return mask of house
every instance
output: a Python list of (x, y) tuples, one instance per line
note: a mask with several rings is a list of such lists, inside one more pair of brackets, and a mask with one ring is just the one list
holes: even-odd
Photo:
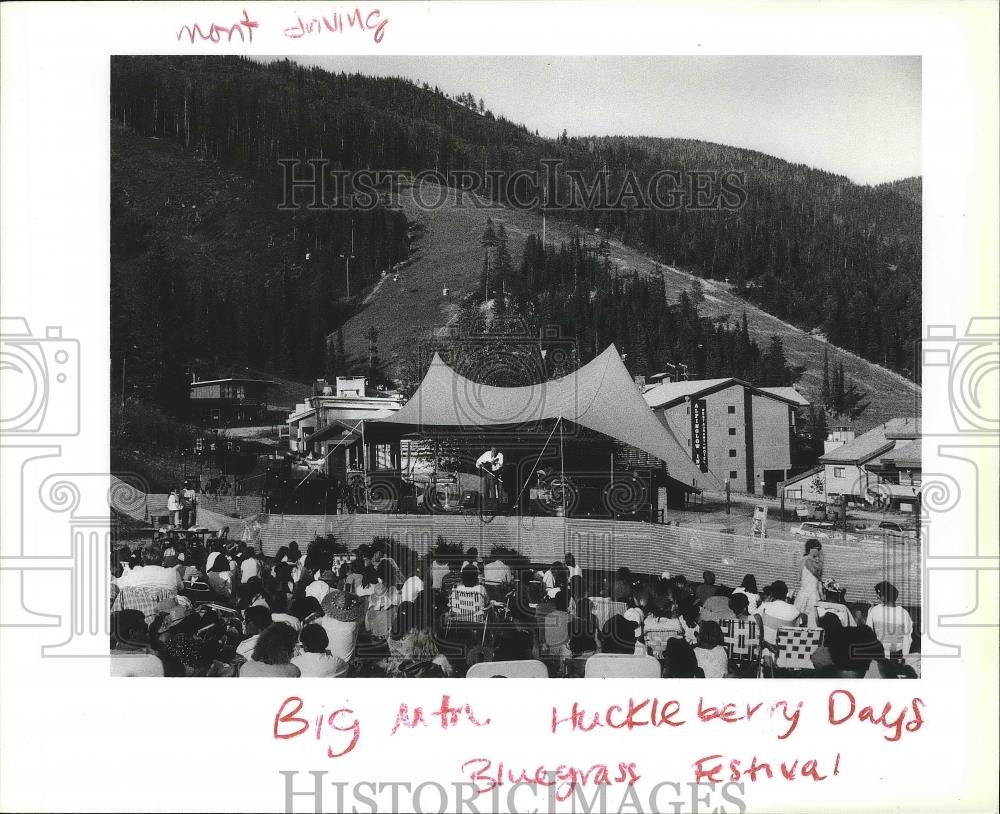
[(898, 441), (896, 446), (887, 453), (881, 455), (877, 463), (873, 462), (868, 466), (869, 473), (877, 478), (877, 483), (872, 487), (874, 491), (873, 499), (878, 498), (885, 506), (905, 512), (919, 513), (922, 482), (921, 459), (921, 442), (919, 438), (908, 442)]
[(364, 377), (337, 377), (333, 386), (321, 379), (314, 382), (313, 395), (304, 402), (298, 404), (287, 416), (287, 434), (290, 451), (324, 458), (329, 447), (345, 440), (345, 433), (350, 436), (351, 430), (362, 419), (369, 420), (383, 418), (400, 409), (403, 403), (402, 397), (383, 392), (369, 393)]
[(791, 452), (798, 410), (810, 403), (791, 387), (760, 388), (734, 377), (702, 380), (665, 381), (644, 388), (643, 397), (660, 420), (680, 441), (701, 471), (722, 488), (728, 479), (731, 490), (747, 493), (776, 495), (777, 484), (786, 479), (792, 464)]
[(848, 499), (912, 510), (919, 502), (920, 470), (920, 421), (913, 418), (895, 418), (825, 453), (819, 460), (824, 469), (825, 493), (828, 502), (834, 502), (846, 495)]
[(196, 379), (189, 384), (189, 416), (192, 421), (207, 426), (225, 427), (254, 425), (267, 422), (271, 417), (268, 405), (268, 392), (274, 381), (248, 378), (224, 378), (200, 381)]
[(845, 426), (841, 426), (827, 432), (827, 437), (824, 442), (824, 454), (829, 453), (837, 448), (853, 441), (856, 437), (856, 433), (854, 429)]

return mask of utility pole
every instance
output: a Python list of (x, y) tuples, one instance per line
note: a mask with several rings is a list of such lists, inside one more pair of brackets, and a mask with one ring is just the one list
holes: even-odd
[(350, 298), (350, 260), (355, 258), (354, 249), (354, 226), (352, 220), (351, 235), (351, 248), (349, 254), (342, 253), (338, 256), (346, 261), (346, 294), (348, 301)]

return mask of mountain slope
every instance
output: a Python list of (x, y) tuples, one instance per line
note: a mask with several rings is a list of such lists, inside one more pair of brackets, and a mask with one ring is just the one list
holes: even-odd
[[(274, 370), (301, 381), (345, 367), (329, 345), (341, 326), (347, 351), (363, 364), (368, 354), (367, 328), (376, 327), (382, 358), (423, 331), (451, 321), (466, 295), (480, 292), (485, 212), (479, 208), (419, 207), (405, 188), (398, 207), (381, 205), (370, 211), (284, 207), (280, 159), (323, 159), (331, 169), (491, 170), (502, 173), (537, 169), (544, 158), (558, 160), (562, 170), (549, 190), (548, 242), (553, 243), (599, 228), (618, 267), (661, 277), (669, 297), (694, 284), (690, 272), (705, 279), (702, 313), (737, 320), (748, 301), (748, 327), (763, 346), (775, 330), (784, 335), (788, 362), (809, 366), (804, 378), (807, 393), (815, 382), (825, 343), (802, 332), (813, 328), (834, 344), (912, 377), (912, 350), (920, 329), (920, 182), (917, 178), (875, 188), (748, 150), (689, 140), (617, 137), (542, 139), (521, 127), (401, 79), (381, 79), (229, 57), (116, 57), (112, 62), (112, 367), (127, 363), (149, 395), (167, 407), (184, 368), (199, 362)], [(740, 172), (741, 203), (732, 207), (560, 209), (555, 205), (573, 185), (572, 169), (585, 181), (602, 177), (610, 200), (632, 179), (642, 185), (667, 169), (687, 184), (699, 173)], [(873, 393), (869, 418), (911, 412), (912, 385), (845, 355), (845, 373)], [(527, 235), (542, 232), (538, 207), (530, 202), (495, 213), (508, 227), (514, 264)], [(485, 191), (486, 200), (505, 205), (509, 192), (502, 185)], [(351, 255), (351, 297), (347, 296), (345, 255)]]
[[(560, 161), (560, 171), (548, 191), (550, 205), (571, 193), (573, 170), (587, 183), (603, 177), (611, 201), (632, 181), (647, 186), (664, 170), (677, 173), (680, 186), (689, 189), (699, 173), (737, 172), (745, 195), (736, 207), (618, 207), (558, 212), (558, 216), (646, 251), (656, 260), (716, 280), (730, 280), (746, 298), (780, 318), (807, 329), (819, 328), (832, 342), (912, 377), (912, 349), (920, 330), (921, 221), (919, 200), (894, 188), (860, 186), (838, 176), (748, 150), (683, 139), (656, 139), (631, 136), (543, 139), (521, 127), (404, 80), (331, 73), (282, 61), (265, 64), (228, 57), (116, 57), (112, 63), (111, 115), (139, 134), (172, 140), (254, 180), (257, 199), (276, 206), (281, 202), (281, 159), (324, 159), (332, 169), (432, 170), (442, 174), (488, 170), (506, 174), (539, 170), (544, 159)], [(386, 262), (401, 259), (395, 249), (378, 258), (379, 244), (368, 241), (355, 262), (356, 286), (375, 284)], [(319, 250), (331, 264), (344, 249), (344, 220), (324, 224), (330, 239), (319, 238)], [(490, 199), (511, 204), (513, 192), (501, 183), (485, 192)], [(277, 355), (296, 358), (296, 349), (276, 335)]]
[[(397, 282), (390, 275), (367, 297), (364, 309), (347, 320), (343, 330), (347, 353), (362, 359), (367, 352), (367, 330), (373, 325), (379, 333), (379, 356), (391, 365), (422, 339), (427, 339), (457, 315), (460, 303), (469, 295), (479, 295), (484, 250), (480, 243), (487, 216), (507, 229), (515, 262), (519, 261), (527, 235), (543, 233), (541, 216), (521, 210), (497, 207), (486, 209), (457, 205), (454, 192), (449, 193), (449, 205), (430, 211), (418, 206), (411, 191), (404, 190), (399, 202), (409, 221), (420, 224), (411, 260), (399, 273)], [(697, 306), (700, 313), (718, 319), (728, 318), (735, 324), (746, 311), (749, 333), (761, 347), (766, 347), (772, 335), (781, 336), (788, 363), (806, 368), (796, 387), (814, 403), (819, 403), (824, 352), (828, 350), (830, 367), (843, 363), (845, 374), (869, 392), (872, 405), (854, 424), (862, 430), (893, 417), (919, 414), (920, 388), (901, 375), (863, 359), (767, 313), (740, 297), (732, 285), (703, 279), (704, 301)], [(614, 239), (609, 241), (609, 262), (621, 273), (635, 271), (643, 275), (661, 278), (669, 300), (676, 300), (683, 291), (690, 291), (697, 277), (651, 259), (645, 254)], [(577, 233), (576, 228), (561, 221), (546, 220), (546, 237), (549, 244), (571, 241)], [(426, 191), (424, 198), (435, 198), (437, 191)]]

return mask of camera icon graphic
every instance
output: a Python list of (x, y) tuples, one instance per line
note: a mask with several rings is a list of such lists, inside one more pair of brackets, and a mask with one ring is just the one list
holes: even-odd
[(0, 321), (0, 391), (3, 395), (0, 410), (0, 436), (71, 436), (80, 433), (80, 352), (78, 340), (63, 339), (61, 327), (47, 327), (45, 337), (33, 336), (25, 319), (21, 317), (2, 317)]
[(958, 336), (955, 327), (950, 325), (928, 326), (927, 334), (921, 341), (921, 359), (925, 368), (925, 379), (934, 377), (935, 381), (924, 381), (924, 385), (947, 387), (950, 408), (955, 429), (962, 434), (991, 434), (1000, 430), (1000, 415), (997, 411), (996, 395), (1000, 390), (1000, 317), (978, 317), (970, 320), (964, 335)]

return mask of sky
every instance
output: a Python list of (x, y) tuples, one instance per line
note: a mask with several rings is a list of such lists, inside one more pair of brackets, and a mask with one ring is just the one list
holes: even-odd
[(350, 57), (295, 57), (300, 62), (337, 71), (404, 77), (437, 86), (450, 95), (470, 92), (494, 112), (551, 138), (566, 130), (569, 135), (639, 135), (698, 139), (757, 150), (777, 157), (843, 175), (856, 182), (873, 184), (921, 174), (921, 57), (793, 56), (765, 57), (665, 56), (632, 57), (612, 56), (418, 56)]

